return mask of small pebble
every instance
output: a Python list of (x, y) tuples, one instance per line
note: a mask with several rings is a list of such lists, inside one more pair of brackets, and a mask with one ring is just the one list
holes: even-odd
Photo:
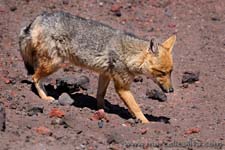
[(214, 21), (220, 21), (220, 18), (218, 17), (211, 17), (211, 20)]
[(124, 142), (123, 141), (123, 140), (120, 134), (119, 134), (115, 132), (111, 132), (110, 135), (109, 135), (105, 138), (107, 138), (107, 143), (110, 144), (116, 144)]
[(45, 108), (42, 107), (35, 106), (31, 108), (27, 111), (28, 116), (38, 115), (38, 113), (43, 113), (43, 109)]
[(70, 96), (70, 95), (66, 93), (61, 93), (63, 94), (59, 96), (58, 101), (60, 105), (65, 106), (69, 106), (73, 104), (74, 102), (74, 101)]
[(69, 3), (69, 0), (63, 0), (63, 4), (66, 5), (70, 4)]
[(17, 9), (17, 7), (15, 6), (11, 6), (10, 9), (12, 11), (16, 11)]
[(102, 119), (98, 121), (98, 126), (99, 128), (103, 128), (104, 124), (104, 121)]
[(103, 6), (103, 2), (100, 2), (99, 5), (101, 8)]

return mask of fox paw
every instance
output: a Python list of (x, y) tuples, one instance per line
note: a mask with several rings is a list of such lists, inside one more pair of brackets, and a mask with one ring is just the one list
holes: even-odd
[(142, 121), (141, 119), (141, 123), (145, 123), (145, 124), (150, 122), (146, 119), (143, 119)]
[(55, 101), (55, 98), (54, 98), (50, 96), (45, 96), (47, 97), (42, 97), (42, 99), (46, 101), (51, 102)]

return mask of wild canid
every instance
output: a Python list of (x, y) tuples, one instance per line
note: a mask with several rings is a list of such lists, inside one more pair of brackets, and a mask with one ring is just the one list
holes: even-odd
[(104, 97), (110, 80), (114, 80), (115, 90), (128, 108), (132, 115), (139, 119), (144, 123), (148, 123), (148, 121), (137, 104), (130, 90), (130, 85), (132, 82), (135, 75), (143, 74), (152, 78), (155, 83), (159, 85), (164, 92), (173, 92), (173, 88), (171, 82), (171, 74), (173, 67), (173, 61), (171, 52), (177, 37), (174, 35), (161, 44), (157, 44), (154, 40), (147, 41), (125, 32), (114, 29), (108, 26), (91, 20), (87, 20), (64, 12), (58, 12), (56, 13), (45, 13), (36, 17), (32, 23), (22, 29), (19, 37), (20, 51), (24, 61), (25, 66), (28, 71), (28, 74), (32, 74), (33, 81), (39, 95), (43, 100), (54, 101), (53, 97), (47, 96), (41, 81), (46, 77), (59, 69), (62, 63), (67, 61), (74, 65), (90, 69), (99, 73), (99, 77), (97, 95), (97, 105), (100, 109), (104, 107)]

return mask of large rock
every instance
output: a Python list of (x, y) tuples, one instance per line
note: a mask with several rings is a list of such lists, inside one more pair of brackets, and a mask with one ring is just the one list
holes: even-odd
[(199, 78), (200, 72), (184, 72), (182, 79), (182, 84), (185, 83), (193, 83), (199, 80)]
[(79, 91), (80, 88), (84, 90), (87, 90), (89, 87), (89, 83), (90, 81), (88, 77), (86, 76), (82, 76), (78, 78), (60, 78), (56, 79), (56, 85), (58, 89), (63, 91), (66, 92), (72, 93), (73, 92)]
[(151, 98), (155, 100), (161, 101), (162, 102), (167, 100), (167, 97), (164, 93), (164, 92), (154, 89), (150, 90), (148, 89), (146, 92), (146, 96), (149, 98)]

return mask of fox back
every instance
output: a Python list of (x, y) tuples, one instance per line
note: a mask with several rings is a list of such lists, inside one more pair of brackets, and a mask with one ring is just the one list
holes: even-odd
[[(22, 30), (20, 36), (20, 43), (21, 47), (25, 47), (29, 45), (30, 49), (34, 50), (33, 54), (42, 57), (57, 58), (59, 59), (54, 61), (61, 61), (68, 60), (74, 64), (82, 66), (93, 69), (97, 71), (106, 71), (113, 67), (117, 65), (122, 65), (127, 58), (123, 54), (128, 52), (123, 51), (123, 44), (130, 43), (133, 39), (137, 43), (141, 41), (140, 45), (147, 47), (149, 45), (148, 42), (137, 39), (123, 32), (112, 28), (106, 25), (90, 20), (88, 20), (62, 12), (56, 13), (45, 13), (35, 18), (35, 20), (27, 27)], [(132, 49), (125, 49), (138, 54), (142, 49), (138, 48), (138, 50)], [(36, 57), (28, 60), (31, 64), (36, 63)], [(26, 39), (29, 42), (22, 42)], [(132, 46), (132, 43), (129, 45)]]

